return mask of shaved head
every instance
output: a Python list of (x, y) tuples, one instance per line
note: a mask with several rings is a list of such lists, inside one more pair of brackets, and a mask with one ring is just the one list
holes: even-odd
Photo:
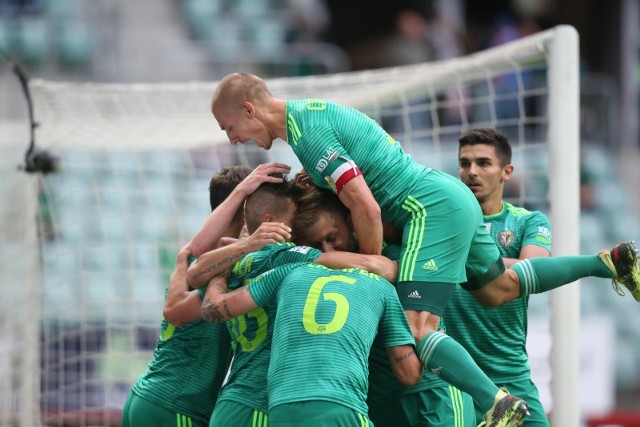
[(243, 73), (232, 73), (223, 78), (219, 83), (214, 92), (211, 103), (211, 109), (213, 113), (218, 106), (224, 106), (225, 110), (231, 113), (240, 111), (243, 107), (243, 103), (247, 101), (257, 105), (262, 105), (271, 95), (264, 81), (260, 78), (254, 75)]

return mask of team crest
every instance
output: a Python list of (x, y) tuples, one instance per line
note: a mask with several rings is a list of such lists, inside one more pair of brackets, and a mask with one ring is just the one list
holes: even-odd
[(324, 178), (326, 182), (327, 182), (329, 186), (334, 192), (336, 191), (336, 187), (335, 183), (331, 177), (329, 176), (325, 176)]
[(506, 230), (506, 231), (499, 233), (498, 238), (499, 245), (504, 248), (506, 248), (512, 245), (514, 241), (514, 235), (513, 231), (509, 230)]

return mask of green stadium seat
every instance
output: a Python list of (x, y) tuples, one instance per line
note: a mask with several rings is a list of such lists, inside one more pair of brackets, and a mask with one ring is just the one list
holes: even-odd
[(189, 31), (192, 37), (199, 40), (204, 40), (209, 39), (212, 31), (214, 17), (218, 14), (220, 1), (216, 0), (183, 0), (183, 14)]
[(22, 17), (19, 22), (18, 31), (18, 40), (19, 58), (26, 64), (33, 66), (39, 66), (44, 60), (49, 50), (49, 37), (47, 23), (43, 18), (37, 17)]
[(93, 47), (94, 43), (93, 38), (86, 26), (74, 23), (70, 23), (61, 27), (58, 33), (57, 42), (58, 61), (63, 67), (70, 68), (79, 68), (87, 66), (91, 61), (93, 54)]

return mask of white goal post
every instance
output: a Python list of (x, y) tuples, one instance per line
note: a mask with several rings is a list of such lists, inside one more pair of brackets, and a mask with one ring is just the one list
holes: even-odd
[[(250, 146), (232, 147), (210, 113), (209, 104), (216, 82), (145, 84), (75, 83), (38, 80), (30, 82), (38, 128), (36, 144), (60, 157), (60, 170), (47, 176), (29, 175), (17, 168), (21, 155), (0, 140), (2, 188), (0, 214), (2, 299), (0, 305), (0, 425), (120, 425), (119, 413), (130, 387), (151, 358), (161, 321), (164, 290), (178, 250), (196, 231), (208, 213), (208, 179), (224, 166), (241, 163), (252, 166), (272, 159), (300, 167), (291, 150), (280, 140), (268, 152)], [(521, 205), (548, 213), (554, 229), (554, 255), (579, 254), (579, 96), (578, 35), (572, 27), (560, 26), (492, 49), (449, 60), (384, 69), (315, 76), (266, 79), (274, 96), (285, 98), (322, 98), (357, 107), (379, 122), (419, 161), (457, 176), (457, 136), (472, 127), (496, 127), (507, 134), (513, 146), (516, 177), (507, 189), (507, 197)], [(580, 305), (578, 286), (573, 284), (551, 292), (552, 426), (572, 427), (580, 426), (578, 337)], [(0, 119), (0, 132), (18, 142), (23, 135), (14, 124)]]

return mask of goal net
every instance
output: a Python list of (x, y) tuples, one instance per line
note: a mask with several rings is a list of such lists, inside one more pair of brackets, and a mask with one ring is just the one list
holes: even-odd
[[(150, 361), (159, 331), (165, 288), (178, 250), (197, 230), (208, 213), (208, 180), (219, 169), (234, 164), (256, 165), (268, 161), (290, 163), (295, 171), (301, 166), (285, 143), (277, 141), (269, 152), (250, 146), (232, 147), (208, 110), (215, 82), (163, 84), (97, 84), (33, 81), (31, 87), (35, 110), (38, 147), (52, 151), (60, 160), (59, 171), (43, 176), (18, 171), (15, 152), (2, 146), (0, 168), (3, 199), (0, 208), (2, 298), (0, 312), (0, 425), (119, 425), (121, 408), (132, 384)], [(472, 127), (495, 127), (507, 134), (513, 145), (517, 179), (512, 181), (505, 196), (512, 202), (548, 213), (554, 226), (554, 255), (578, 254), (578, 69), (577, 36), (572, 27), (562, 26), (496, 48), (451, 60), (377, 70), (306, 77), (269, 79), (267, 83), (275, 96), (285, 98), (323, 98), (360, 108), (383, 125), (417, 161), (457, 175), (457, 137)], [(552, 322), (552, 378), (554, 421), (563, 426), (577, 426), (578, 305), (577, 288), (572, 285), (552, 294), (551, 313), (563, 312), (562, 322)]]

